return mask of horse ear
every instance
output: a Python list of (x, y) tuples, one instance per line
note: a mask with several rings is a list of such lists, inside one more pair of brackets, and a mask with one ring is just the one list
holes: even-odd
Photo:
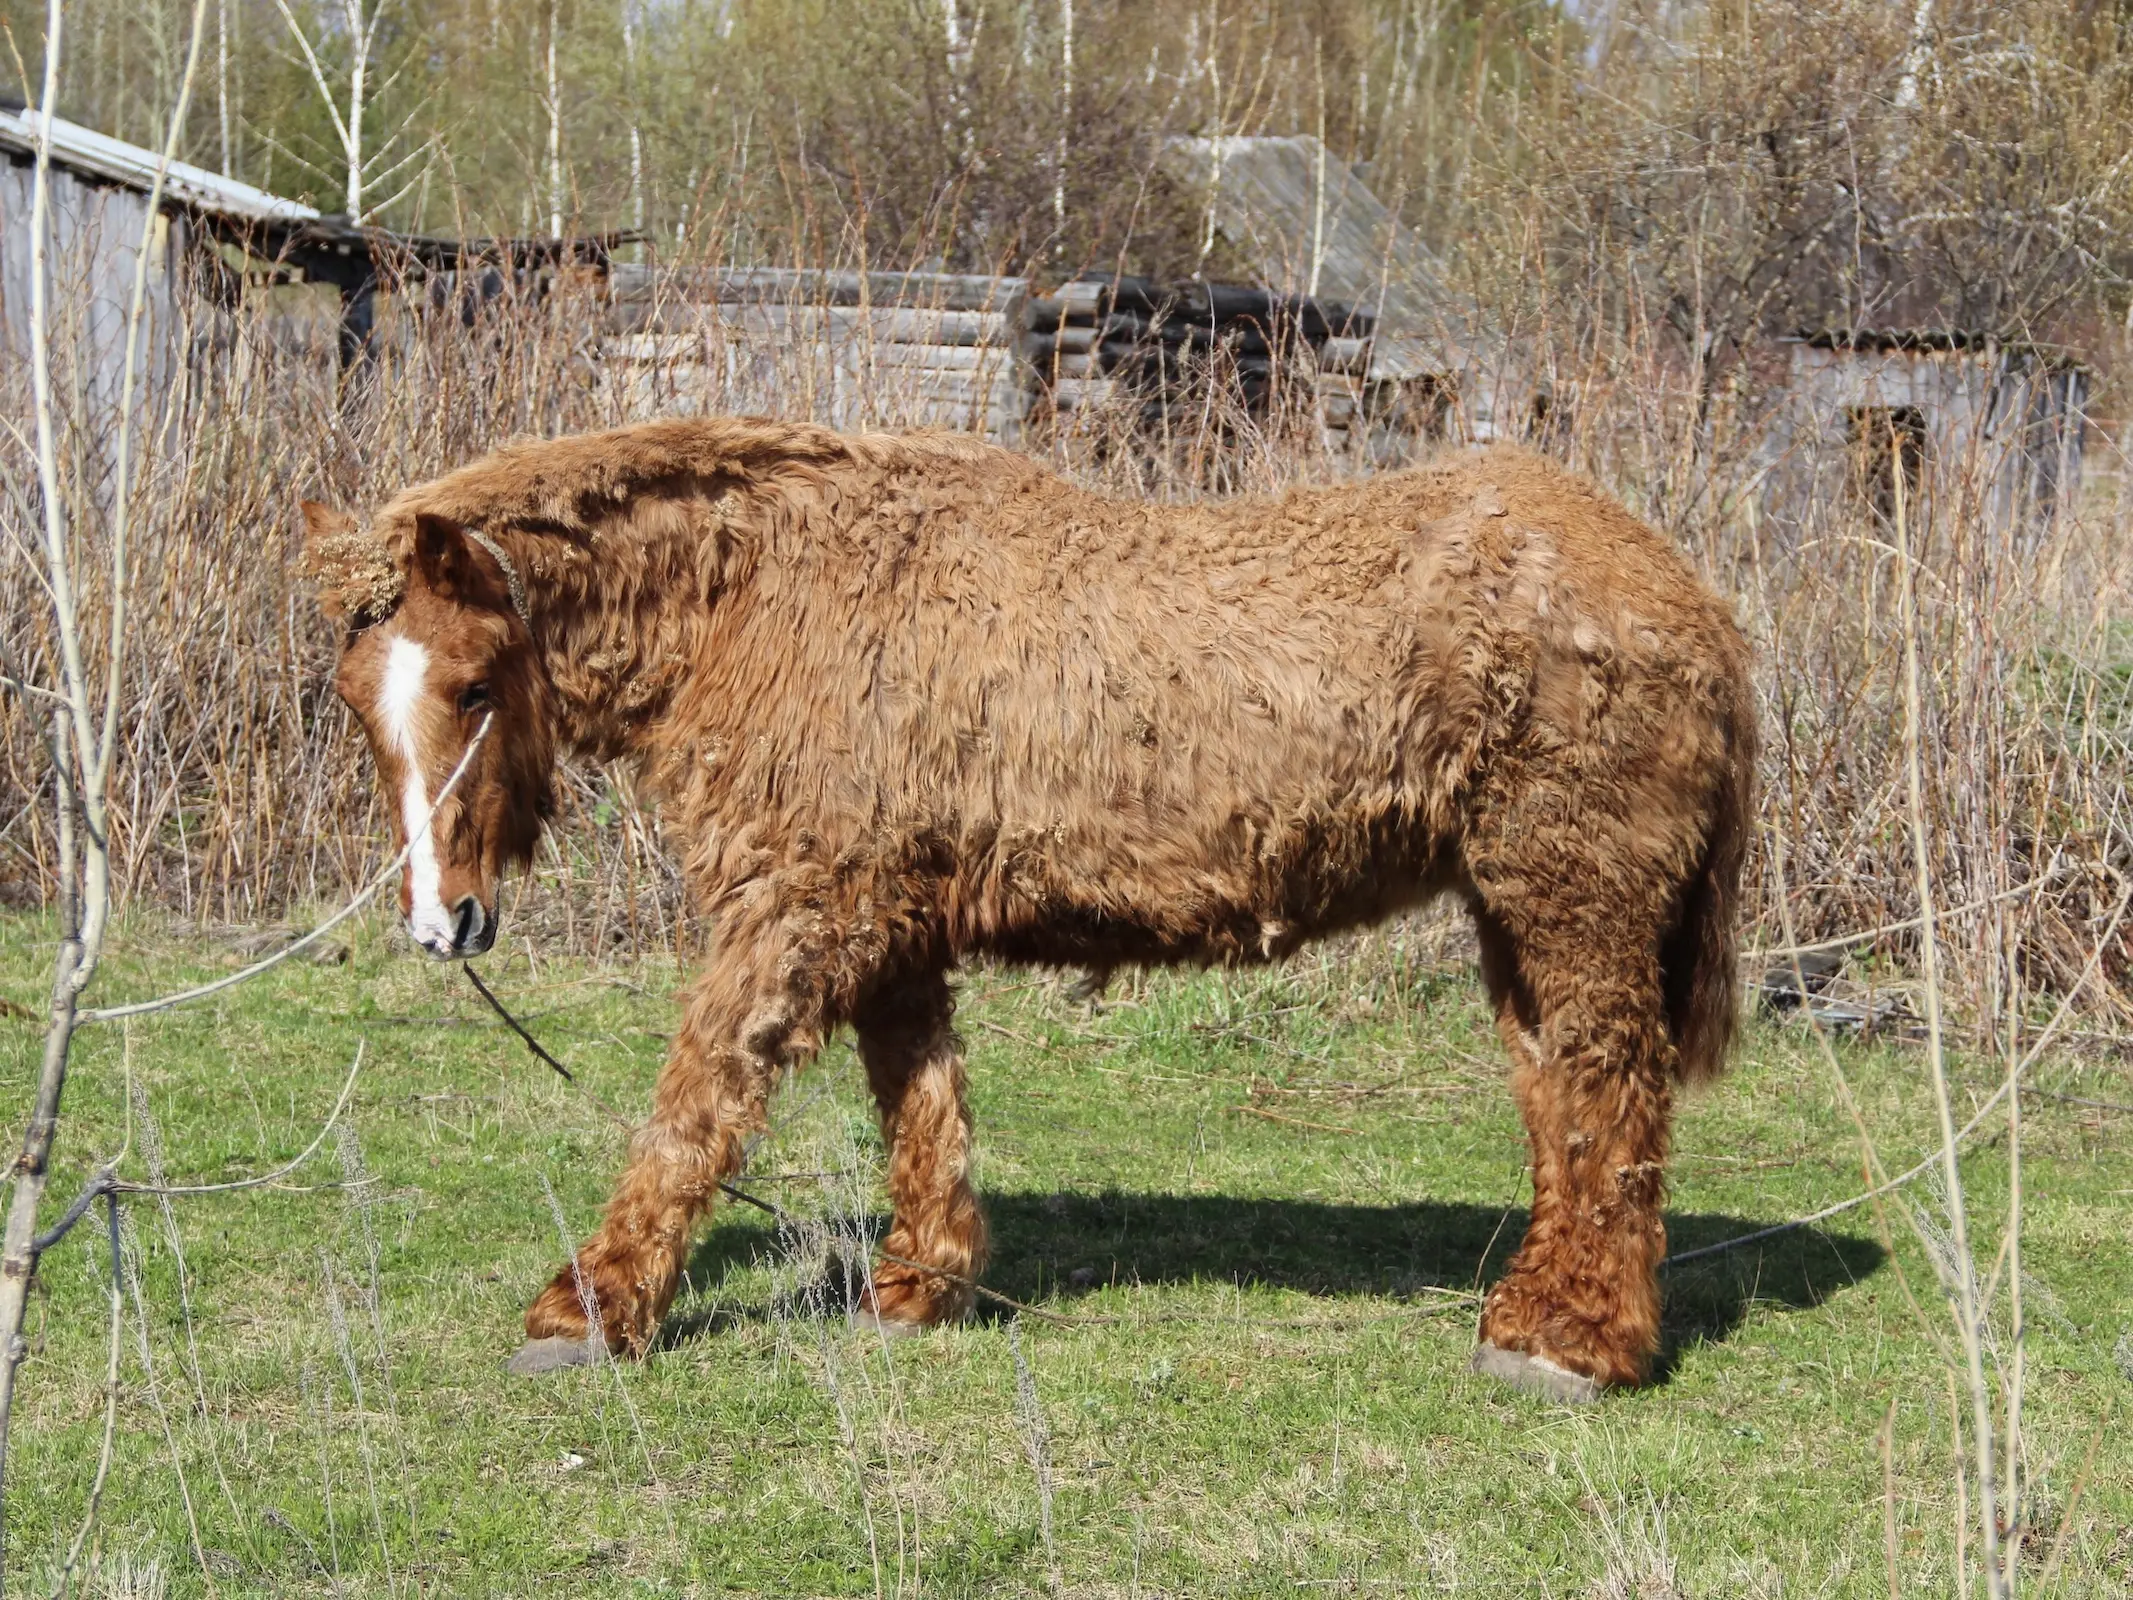
[(318, 602), (331, 621), (360, 626), (382, 617), (399, 598), (404, 580), (381, 541), (369, 535), (353, 517), (308, 499), (299, 504), (304, 522), (303, 566), (316, 582)]
[(411, 570), (430, 591), (442, 598), (465, 604), (500, 608), (513, 601), (508, 579), (493, 553), (479, 547), (462, 524), (432, 513), (417, 512), (411, 545)]
[(434, 588), (447, 587), (463, 564), (464, 539), (456, 525), (441, 517), (426, 512), (417, 514), (411, 548), (413, 569)]
[(302, 500), (299, 505), (305, 526), (305, 549), (307, 558), (313, 554), (322, 540), (355, 531), (358, 526), (355, 519), (342, 512), (313, 500)]
[(412, 546), (412, 569), (428, 589), (442, 597), (465, 600), (479, 585), (479, 572), (464, 531), (458, 523), (434, 514), (423, 512), (416, 515)]

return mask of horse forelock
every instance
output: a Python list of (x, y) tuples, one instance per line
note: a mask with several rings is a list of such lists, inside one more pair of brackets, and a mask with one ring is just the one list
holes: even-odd
[(372, 531), (353, 527), (315, 539), (308, 552), (308, 564), (321, 589), (356, 628), (371, 626), (387, 618), (398, 605), (406, 589), (407, 564), (404, 553), (397, 553)]

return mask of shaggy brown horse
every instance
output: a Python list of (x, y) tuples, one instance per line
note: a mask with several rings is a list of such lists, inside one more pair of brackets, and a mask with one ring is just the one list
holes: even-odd
[[(1642, 1379), (1658, 1339), (1664, 1155), (1676, 1083), (1718, 1067), (1736, 1018), (1733, 929), (1756, 737), (1745, 641), (1672, 548), (1586, 480), (1507, 448), (1343, 486), (1205, 505), (1156, 506), (1085, 493), (1022, 456), (954, 435), (862, 436), (759, 420), (709, 418), (517, 446), (396, 496), (367, 527), (310, 504), (308, 562), (346, 636), (337, 687), (367, 731), (400, 836), (417, 835), (401, 897), (415, 939), (440, 958), (478, 954), (494, 938), (498, 874), (534, 849), (558, 749), (636, 762), (688, 839), (687, 878), (717, 933), (601, 1229), (528, 1309), (522, 1371), (591, 1347), (578, 1281), (589, 1287), (610, 1349), (643, 1353), (672, 1298), (693, 1227), (764, 1118), (777, 1073), (848, 1022), (882, 1116), (894, 1217), (864, 1311), (889, 1325), (930, 1325), (966, 1312), (987, 1252), (949, 975), (970, 954), (1105, 970), (1117, 963), (1266, 961), (1449, 892), (1470, 906), (1532, 1148), (1531, 1227), (1484, 1309), (1476, 1368), (1565, 1399)], [(427, 829), (435, 796), (487, 717), (492, 729)]]

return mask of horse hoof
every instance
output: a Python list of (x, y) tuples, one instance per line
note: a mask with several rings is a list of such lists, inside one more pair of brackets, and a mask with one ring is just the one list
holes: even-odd
[(601, 1351), (585, 1338), (547, 1337), (527, 1340), (507, 1362), (506, 1371), (513, 1376), (532, 1376), (566, 1368), (592, 1365), (598, 1362)]
[(1470, 1365), (1475, 1373), (1501, 1381), (1524, 1392), (1558, 1404), (1581, 1405), (1598, 1402), (1603, 1387), (1590, 1376), (1573, 1372), (1544, 1357), (1510, 1350), (1485, 1342), (1476, 1347)]
[(851, 1320), (854, 1330), (876, 1333), (890, 1340), (901, 1340), (917, 1336), (927, 1331), (927, 1325), (923, 1323), (884, 1318), (869, 1308), (853, 1311)]

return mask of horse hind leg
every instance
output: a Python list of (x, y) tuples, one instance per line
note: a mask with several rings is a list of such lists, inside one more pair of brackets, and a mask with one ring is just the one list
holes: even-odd
[(1606, 1387), (1641, 1383), (1658, 1348), (1660, 1309), (1657, 1269), (1665, 1249), (1663, 1168), (1669, 1135), (1673, 1048), (1664, 1017), (1656, 941), (1635, 938), (1632, 916), (1522, 917), (1486, 905), (1477, 913), (1489, 986), (1497, 999), (1500, 1029), (1514, 1062), (1513, 1088), (1527, 1128), (1532, 1157), (1533, 1201), (1528, 1230), (1506, 1273), (1486, 1298), (1474, 1368), (1557, 1401), (1591, 1401)]
[(967, 1083), (960, 1043), (952, 1029), (952, 999), (944, 974), (931, 973), (887, 988), (854, 1015), (856, 1043), (878, 1106), (889, 1163), (887, 1184), (893, 1208), (892, 1222), (868, 1291), (864, 1310), (885, 1328), (907, 1329), (935, 1325), (967, 1315), (974, 1301), (974, 1281), (987, 1259), (987, 1236), (983, 1214), (971, 1182), (972, 1128), (967, 1105)]

